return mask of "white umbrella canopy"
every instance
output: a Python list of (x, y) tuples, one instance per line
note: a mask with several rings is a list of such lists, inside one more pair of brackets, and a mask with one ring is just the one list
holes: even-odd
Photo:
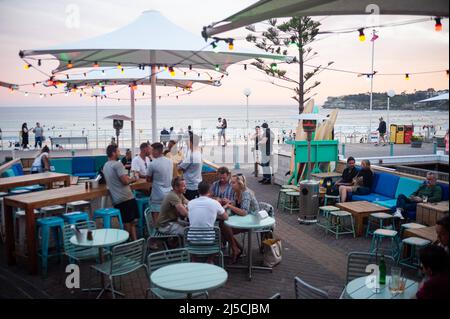
[(252, 49), (237, 51), (238, 50), (229, 51), (223, 40), (215, 44), (217, 47), (215, 51), (211, 44), (207, 44), (200, 36), (196, 36), (172, 23), (156, 11), (144, 11), (140, 17), (130, 24), (115, 31), (96, 37), (76, 42), (43, 49), (20, 51), (19, 55), (23, 58), (38, 60), (40, 55), (52, 55), (51, 60), (57, 59), (61, 64), (52, 72), (56, 73), (72, 68), (88, 68), (98, 65), (103, 67), (114, 66), (121, 68), (125, 66), (150, 65), (151, 69), (150, 75), (152, 88), (151, 95), (152, 138), (156, 141), (157, 135), (156, 104), (156, 80), (157, 66), (163, 66), (205, 69), (213, 69), (223, 72), (232, 64), (254, 58), (262, 58), (283, 61), (289, 60), (287, 56), (269, 54), (261, 50)]
[(432, 102), (436, 101), (449, 100), (449, 93), (444, 93), (446, 94), (443, 94), (426, 99), (416, 102), (417, 103), (421, 103)]
[(218, 52), (213, 50), (212, 46), (208, 44), (200, 37), (193, 34), (174, 24), (158, 12), (153, 10), (144, 12), (135, 21), (115, 31), (96, 37), (76, 42), (41, 49), (20, 51), (20, 55), (26, 57), (50, 54), (61, 63), (54, 72), (67, 70), (69, 60), (74, 68), (82, 68), (91, 67), (97, 62), (103, 67), (120, 65), (124, 66), (151, 65), (165, 65), (181, 67), (191, 67), (214, 70), (218, 64), (221, 71), (225, 71), (229, 66), (235, 63), (257, 57), (278, 60), (286, 60), (284, 56), (270, 54), (253, 49), (230, 51), (223, 41), (218, 42)]
[[(116, 68), (99, 68), (83, 74), (70, 74), (69, 79), (64, 75), (60, 75), (55, 77), (54, 81), (66, 83), (68, 89), (76, 87), (87, 87), (116, 85), (146, 85), (151, 84), (151, 77), (149, 76), (150, 68), (137, 69), (137, 68), (128, 69), (124, 72)], [(178, 87), (184, 89), (190, 90), (195, 82), (207, 85), (217, 86), (221, 85), (220, 81), (215, 81), (201, 76), (193, 77), (172, 76), (166, 71), (156, 73), (156, 85), (161, 86)], [(134, 89), (130, 86), (131, 134), (131, 150), (134, 155), (135, 148), (135, 112)], [(96, 132), (97, 140), (96, 144), (98, 148), (98, 118), (97, 111), (98, 103), (97, 98), (103, 95), (97, 93), (93, 95), (96, 99)]]
[(355, 15), (377, 14), (390, 15), (415, 15), (436, 16), (440, 17), (449, 15), (449, 4), (447, 0), (379, 0), (375, 1), (371, 0), (261, 0), (239, 12), (221, 21), (204, 28), (203, 36), (207, 38), (213, 35), (224, 32), (272, 18), (303, 16)]
[(105, 119), (121, 120), (124, 121), (131, 121), (131, 118), (125, 115), (115, 114), (111, 115), (110, 115), (104, 118)]

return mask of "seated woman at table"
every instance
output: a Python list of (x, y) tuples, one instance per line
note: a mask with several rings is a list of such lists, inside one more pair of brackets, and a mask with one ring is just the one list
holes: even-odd
[(449, 240), (449, 215), (447, 212), (446, 214), (436, 221), (436, 226), (435, 226), (437, 237), (437, 239), (433, 244), (437, 245), (443, 248), (447, 253), (448, 255), (449, 251), (449, 246), (448, 248)]
[(49, 152), (51, 152), (46, 144), (42, 149), (38, 156), (35, 159), (31, 167), (31, 174), (33, 174), (45, 172), (50, 170)]
[(420, 283), (419, 288), (416, 294), (417, 299), (449, 299), (449, 279), (448, 275), (449, 265), (448, 255), (443, 248), (435, 245), (429, 245), (421, 250), (420, 258), (421, 266), (421, 270), (424, 276), (424, 280)]
[(371, 169), (371, 164), (369, 160), (362, 160), (361, 165), (361, 169), (353, 180), (352, 186), (344, 185), (339, 186), (339, 193), (341, 202), (345, 202), (347, 199), (347, 193), (351, 192), (358, 195), (366, 195), (370, 194), (370, 190), (372, 185), (373, 179), (373, 173)]
[[(227, 203), (223, 208), (228, 209), (235, 215), (245, 216), (248, 214), (254, 214), (259, 211), (259, 204), (255, 197), (254, 192), (247, 188), (246, 183), (246, 178), (242, 175), (233, 175), (231, 178), (231, 186), (235, 194), (235, 198), (234, 202)], [(239, 229), (233, 229), (226, 225), (222, 223), (221, 227), (223, 235), (230, 245), (233, 253), (232, 257), (232, 261), (234, 264), (242, 253), (243, 249), (233, 235), (244, 231)]]

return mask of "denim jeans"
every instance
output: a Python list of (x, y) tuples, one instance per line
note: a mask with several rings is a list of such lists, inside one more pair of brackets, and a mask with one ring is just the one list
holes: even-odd
[(42, 148), (42, 138), (40, 135), (39, 137), (35, 137), (35, 148), (39, 145), (40, 148)]

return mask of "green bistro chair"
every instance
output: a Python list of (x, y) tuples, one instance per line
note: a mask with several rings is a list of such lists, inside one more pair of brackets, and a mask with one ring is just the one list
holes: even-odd
[(211, 228), (207, 227), (203, 228), (191, 227), (186, 227), (184, 234), (184, 242), (185, 248), (189, 251), (190, 255), (203, 256), (218, 255), (219, 257), (220, 266), (223, 268), (224, 266), (224, 258), (223, 253), (221, 249), (221, 232), (219, 227), (215, 227)]
[(131, 242), (119, 245), (113, 247), (110, 260), (98, 265), (90, 266), (95, 270), (99, 272), (102, 276), (107, 276), (109, 280), (109, 284), (105, 286), (97, 297), (97, 300), (105, 290), (110, 289), (115, 300), (116, 294), (123, 296), (125, 295), (114, 289), (114, 278), (126, 275), (136, 271), (143, 267), (148, 274), (147, 266), (145, 262), (145, 258), (146, 244), (145, 239), (141, 238), (141, 239)]
[(295, 289), (295, 293), (296, 299), (327, 299), (329, 298), (328, 293), (318, 288), (312, 286), (304, 281), (298, 277), (294, 278)]
[(171, 238), (175, 238), (177, 239), (180, 246), (181, 246), (181, 240), (180, 236), (172, 234), (165, 234), (160, 232), (153, 224), (152, 210), (150, 206), (145, 210), (144, 215), (144, 217), (146, 222), (148, 238), (147, 239), (148, 241), (153, 240), (159, 240), (163, 241), (164, 246), (166, 250), (168, 249), (166, 241)]
[[(151, 273), (162, 267), (174, 264), (181, 263), (186, 263), (190, 262), (190, 256), (189, 252), (185, 247), (180, 249), (166, 250), (149, 254), (147, 258), (147, 263), (149, 283), (150, 288), (147, 289), (146, 294), (146, 298), (148, 298), (151, 292), (152, 297), (163, 299), (185, 299), (187, 294), (173, 292), (162, 289), (161, 288), (153, 287), (150, 278)], [(208, 297), (208, 292), (206, 291), (204, 292), (195, 293), (191, 296), (194, 298), (202, 296)]]
[(281, 207), (283, 210), (286, 200), (286, 194), (289, 192), (295, 191), (294, 189), (290, 188), (281, 188), (278, 193), (277, 206), (276, 204), (277, 209)]

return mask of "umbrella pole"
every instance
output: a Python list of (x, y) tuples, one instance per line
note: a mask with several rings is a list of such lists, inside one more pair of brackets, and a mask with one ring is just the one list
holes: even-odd
[(151, 106), (152, 126), (152, 141), (153, 143), (158, 141), (157, 136), (157, 129), (156, 108), (156, 65), (152, 63), (151, 68)]
[(95, 122), (96, 130), (96, 149), (100, 148), (99, 147), (98, 142), (98, 132), (99, 134), (98, 127), (98, 97), (96, 94), (95, 99), (95, 104), (96, 120), (96, 124)]
[(135, 96), (133, 88), (133, 86), (130, 86), (130, 91), (131, 111), (131, 149), (132, 157), (134, 156), (135, 150)]

